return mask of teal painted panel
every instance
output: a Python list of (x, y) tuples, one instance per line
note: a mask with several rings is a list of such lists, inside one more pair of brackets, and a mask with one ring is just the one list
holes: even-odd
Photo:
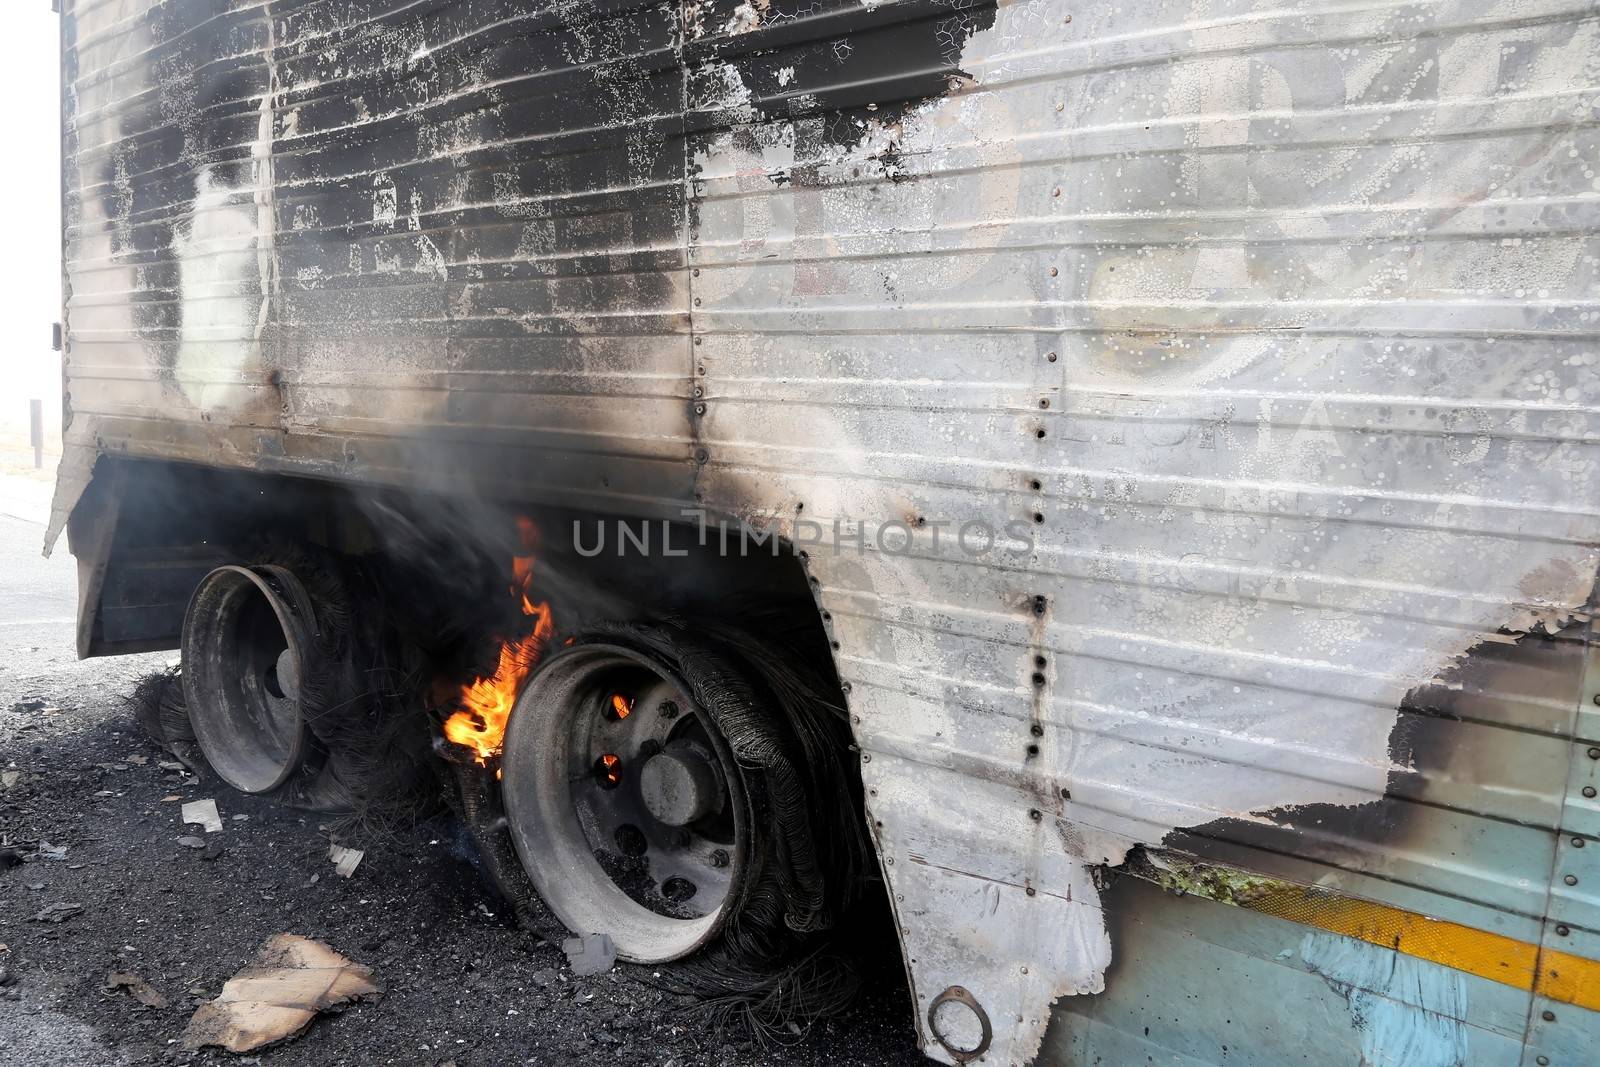
[(1600, 746), (1579, 740), (1570, 745), (1570, 769), (1568, 773), (1568, 787), (1561, 819), (1562, 828), (1567, 832), (1584, 835), (1592, 838), (1600, 836)]
[[(1600, 1058), (1600, 1013), (1538, 996), (1532, 1003), (1523, 1062), (1528, 1067), (1589, 1067)], [(1546, 925), (1542, 948), (1546, 950), (1600, 960), (1600, 934), (1552, 918)]]
[(1509, 1067), (1520, 1062), (1531, 1003), (1530, 993), (1362, 942), (1197, 897), (1178, 897), (1135, 879), (1122, 878), (1104, 895), (1116, 953), (1103, 994), (1059, 1000), (1038, 1063), (1063, 1066), (1151, 1064), (1271, 1067), (1288, 1064), (1367, 1065), (1374, 1067)]
[(1550, 892), (1549, 915), (1551, 919), (1593, 931), (1600, 931), (1600, 844), (1593, 839), (1569, 833), (1563, 835), (1558, 847), (1553, 883)]

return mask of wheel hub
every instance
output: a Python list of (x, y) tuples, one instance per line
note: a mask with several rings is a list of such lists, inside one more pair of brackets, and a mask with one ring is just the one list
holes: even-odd
[(577, 644), (546, 661), (528, 682), (511, 717), (503, 757), (503, 791), (511, 832), (519, 856), (541, 897), (571, 931), (609, 934), (621, 957), (637, 962), (662, 962), (689, 954), (717, 933), (743, 885), (749, 819), (737, 766), (717, 727), (671, 667), (622, 645)]
[(683, 827), (711, 815), (718, 800), (718, 790), (716, 774), (711, 765), (696, 752), (684, 748), (676, 751), (663, 751), (647, 759), (639, 774), (639, 787), (644, 806), (655, 819), (669, 826)]

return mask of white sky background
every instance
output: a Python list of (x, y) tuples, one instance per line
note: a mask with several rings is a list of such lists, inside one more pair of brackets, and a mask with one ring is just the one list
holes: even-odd
[(5, 134), (0, 158), (0, 226), (4, 226), (0, 260), (0, 410), (0, 452), (27, 446), (29, 397), (44, 399), (48, 451), (59, 451), (60, 363), (50, 344), (50, 324), (60, 318), (60, 163), (59, 16), (51, 11), (50, 0), (7, 0), (5, 31), (0, 37), (0, 129)]

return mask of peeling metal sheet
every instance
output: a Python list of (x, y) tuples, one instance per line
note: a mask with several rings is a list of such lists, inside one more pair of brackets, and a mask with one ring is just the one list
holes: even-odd
[[(1408, 766), (1394, 755), (1398, 706), (1485, 641), (1583, 614), (1597, 566), (1596, 177), (1600, 20), (1591, 4), (1540, 0), (1272, 7), (1239, 0), (1146, 0), (1093, 11), (1055, 0), (772, 3), (446, 4), (103, 0), (66, 6), (69, 448), (388, 482), (491, 479), (499, 492), (645, 515), (701, 506), (802, 537), (802, 524), (1020, 522), (1033, 539), (974, 556), (916, 535), (909, 551), (809, 552), (863, 752), (863, 777), (931, 1055), (949, 1059), (925, 1028), (931, 998), (958, 985), (985, 1007), (1000, 1062), (1034, 1056), (1054, 997), (1098, 990), (1112, 952), (1088, 869), (1181, 829), (1230, 821), (1298, 831), (1293, 809), (1374, 802)], [(57, 527), (82, 489), (87, 457), (57, 489)]]

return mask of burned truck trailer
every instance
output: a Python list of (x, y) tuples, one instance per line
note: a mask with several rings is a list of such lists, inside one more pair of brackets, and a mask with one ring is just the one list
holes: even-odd
[(792, 990), (872, 891), (886, 896), (926, 1054), (949, 1063), (1582, 1063), (1600, 1035), (1600, 666), (1592, 636), (1599, 528), (1600, 10), (1575, 0), (1360, 3), (1146, 0), (1093, 8), (1057, 0), (568, 0), (63, 0), (65, 452), (50, 523), (79, 560), (81, 655), (183, 648), (182, 698), (156, 702), (152, 728), (236, 787), (362, 818), (405, 817), (445, 798), (477, 829), (487, 866), (526, 923), (606, 936), (623, 959), (672, 964), (704, 989)]

